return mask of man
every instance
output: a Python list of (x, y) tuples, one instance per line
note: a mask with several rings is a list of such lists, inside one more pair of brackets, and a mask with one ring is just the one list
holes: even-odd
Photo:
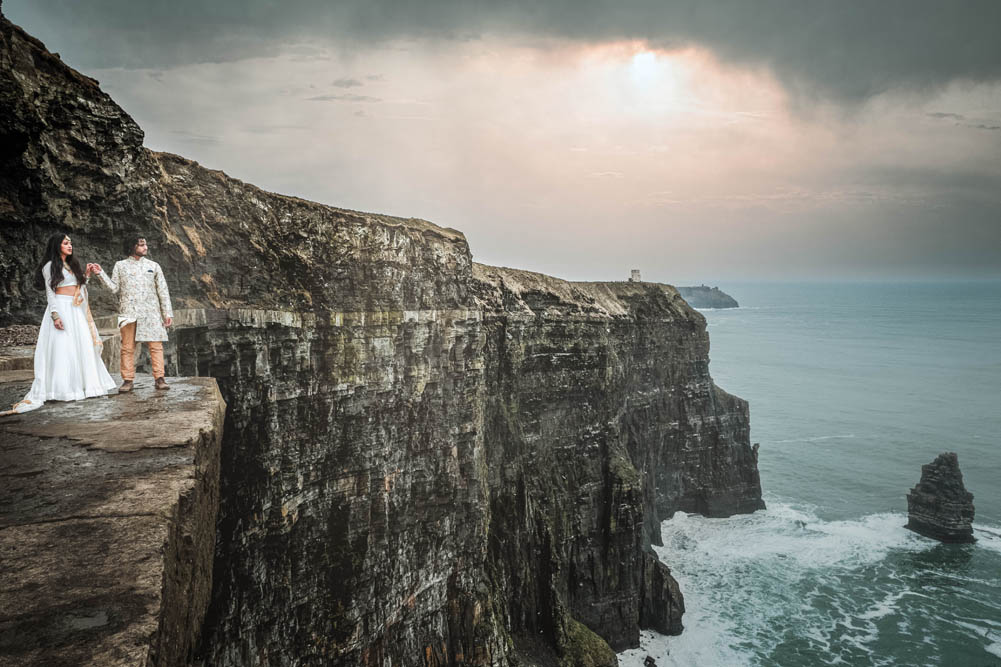
[(119, 295), (119, 311), (118, 324), (121, 334), (121, 351), (120, 368), (123, 381), (120, 392), (132, 392), (135, 372), (135, 360), (136, 342), (147, 342), (151, 360), (156, 389), (161, 390), (169, 389), (164, 377), (163, 341), (168, 340), (166, 328), (172, 326), (172, 309), (167, 284), (159, 264), (146, 258), (149, 249), (145, 238), (133, 236), (126, 240), (123, 250), (128, 257), (116, 263), (110, 280), (98, 264), (93, 265), (93, 269), (108, 288)]

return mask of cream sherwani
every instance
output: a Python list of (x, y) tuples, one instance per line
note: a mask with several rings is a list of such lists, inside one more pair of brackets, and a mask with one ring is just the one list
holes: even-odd
[(106, 286), (119, 296), (119, 307), (118, 328), (135, 321), (136, 325), (135, 341), (139, 342), (148, 341), (165, 341), (169, 339), (163, 323), (164, 319), (173, 317), (168, 287), (159, 264), (144, 257), (137, 260), (130, 258), (116, 262), (110, 279), (103, 271), (98, 274)]

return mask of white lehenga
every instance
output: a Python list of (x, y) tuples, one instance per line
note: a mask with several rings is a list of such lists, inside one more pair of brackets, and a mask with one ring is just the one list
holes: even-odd
[[(42, 271), (46, 282), (47, 308), (41, 323), (34, 358), (34, 381), (30, 390), (23, 400), (13, 406), (10, 413), (22, 413), (37, 409), (48, 400), (71, 401), (105, 395), (116, 388), (116, 383), (108, 372), (101, 357), (102, 345), (89, 311), (85, 286), (81, 286), (76, 295), (56, 295), (50, 285), (49, 263)], [(59, 287), (76, 285), (77, 281), (71, 271), (64, 270), (64, 278)], [(63, 331), (56, 328), (51, 316), (52, 311), (58, 312), (64, 327)]]

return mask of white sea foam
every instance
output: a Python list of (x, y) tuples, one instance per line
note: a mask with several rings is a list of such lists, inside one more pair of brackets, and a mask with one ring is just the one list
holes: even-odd
[(1001, 528), (993, 525), (984, 525), (975, 523), (973, 527), (978, 546), (1001, 554)]
[(647, 655), (654, 658), (658, 667), (690, 667), (700, 665), (726, 667), (736, 667), (750, 664), (753, 656), (748, 652), (743, 652), (720, 641), (721, 632), (726, 636), (732, 636), (732, 629), (712, 625), (712, 618), (698, 617), (689, 609), (686, 613), (686, 623), (692, 624), (691, 629), (686, 629), (681, 637), (668, 637), (649, 631), (642, 631), (640, 639), (640, 647), (617, 654), (620, 667), (641, 667)]
[(858, 573), (878, 565), (891, 550), (919, 553), (931, 545), (903, 527), (907, 517), (898, 513), (873, 514), (856, 520), (825, 521), (809, 508), (772, 502), (767, 510), (726, 519), (712, 519), (681, 513), (662, 524), (663, 547), (654, 547), (660, 558), (672, 568), (686, 599), (685, 632), (678, 638), (645, 633), (640, 647), (619, 655), (623, 667), (640, 666), (647, 654), (653, 656), (659, 665), (729, 665), (768, 664), (770, 653), (791, 634), (809, 650), (815, 661), (832, 665), (852, 663), (853, 656), (865, 655), (867, 664), (884, 664), (885, 659), (874, 652), (881, 620), (899, 613), (901, 600), (922, 594), (902, 588), (898, 590), (844, 591), (845, 586), (869, 584)]
[(977, 642), (983, 642), (983, 647), (986, 652), (996, 656), (1001, 657), (1001, 641), (998, 641), (998, 624), (983, 620), (977, 618), (976, 622), (955, 621), (955, 625), (965, 629), (969, 634), (970, 641)]
[(859, 615), (860, 620), (870, 621), (878, 620), (898, 611), (897, 603), (904, 597), (908, 595), (919, 595), (910, 591), (889, 592), (883, 599), (870, 606), (866, 611)]
[(778, 503), (767, 510), (727, 519), (711, 519), (680, 513), (661, 527), (665, 546), (658, 549), (664, 559), (687, 560), (693, 555), (711, 568), (723, 561), (738, 568), (763, 559), (776, 559), (772, 564), (786, 563), (782, 568), (790, 575), (788, 563), (795, 563), (802, 568), (811, 569), (837, 566), (856, 567), (861, 564), (880, 561), (891, 548), (918, 550), (926, 546), (913, 532), (905, 530), (906, 516), (896, 513), (873, 514), (858, 520), (826, 521), (818, 518), (812, 511)]

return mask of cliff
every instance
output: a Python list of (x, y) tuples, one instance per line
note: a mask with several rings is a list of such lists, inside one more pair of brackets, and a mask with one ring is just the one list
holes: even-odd
[[(0, 639), (0, 665), (182, 665), (196, 647), (210, 596), (215, 522), (219, 499), (219, 457), (225, 406), (212, 378), (190, 378), (175, 381), (170, 393), (155, 392), (150, 381), (141, 379), (133, 396), (46, 405), (40, 412), (0, 419)], [(31, 369), (0, 371), (0, 398), (10, 403), (24, 395), (32, 380)]]
[(717, 287), (709, 287), (705, 285), (698, 286), (681, 286), (677, 288), (682, 297), (694, 308), (712, 308), (716, 309), (733, 308), (739, 307), (738, 302), (732, 297), (721, 290)]
[[(670, 286), (645, 283), (572, 283), (537, 274), (475, 264), (463, 234), (422, 221), (350, 211), (266, 192), (177, 156), (146, 150), (138, 127), (94, 82), (67, 67), (35, 40), (4, 20), (0, 25), (0, 144), (0, 214), (4, 244), (0, 262), (3, 322), (35, 321), (44, 301), (29, 285), (41, 238), (56, 230), (69, 232), (85, 261), (114, 262), (118, 235), (137, 230), (145, 234), (169, 281), (179, 317), (167, 349), (168, 375), (213, 376), (226, 402), (212, 598), (195, 662), (214, 665), (414, 665), (615, 664), (612, 649), (636, 645), (641, 626), (679, 633), (684, 603), (676, 583), (648, 547), (659, 539), (659, 521), (680, 509), (719, 516), (762, 508), (755, 456), (749, 445), (747, 403), (715, 387), (709, 374), (706, 323)], [(111, 312), (113, 304), (96, 288), (98, 311)]]

